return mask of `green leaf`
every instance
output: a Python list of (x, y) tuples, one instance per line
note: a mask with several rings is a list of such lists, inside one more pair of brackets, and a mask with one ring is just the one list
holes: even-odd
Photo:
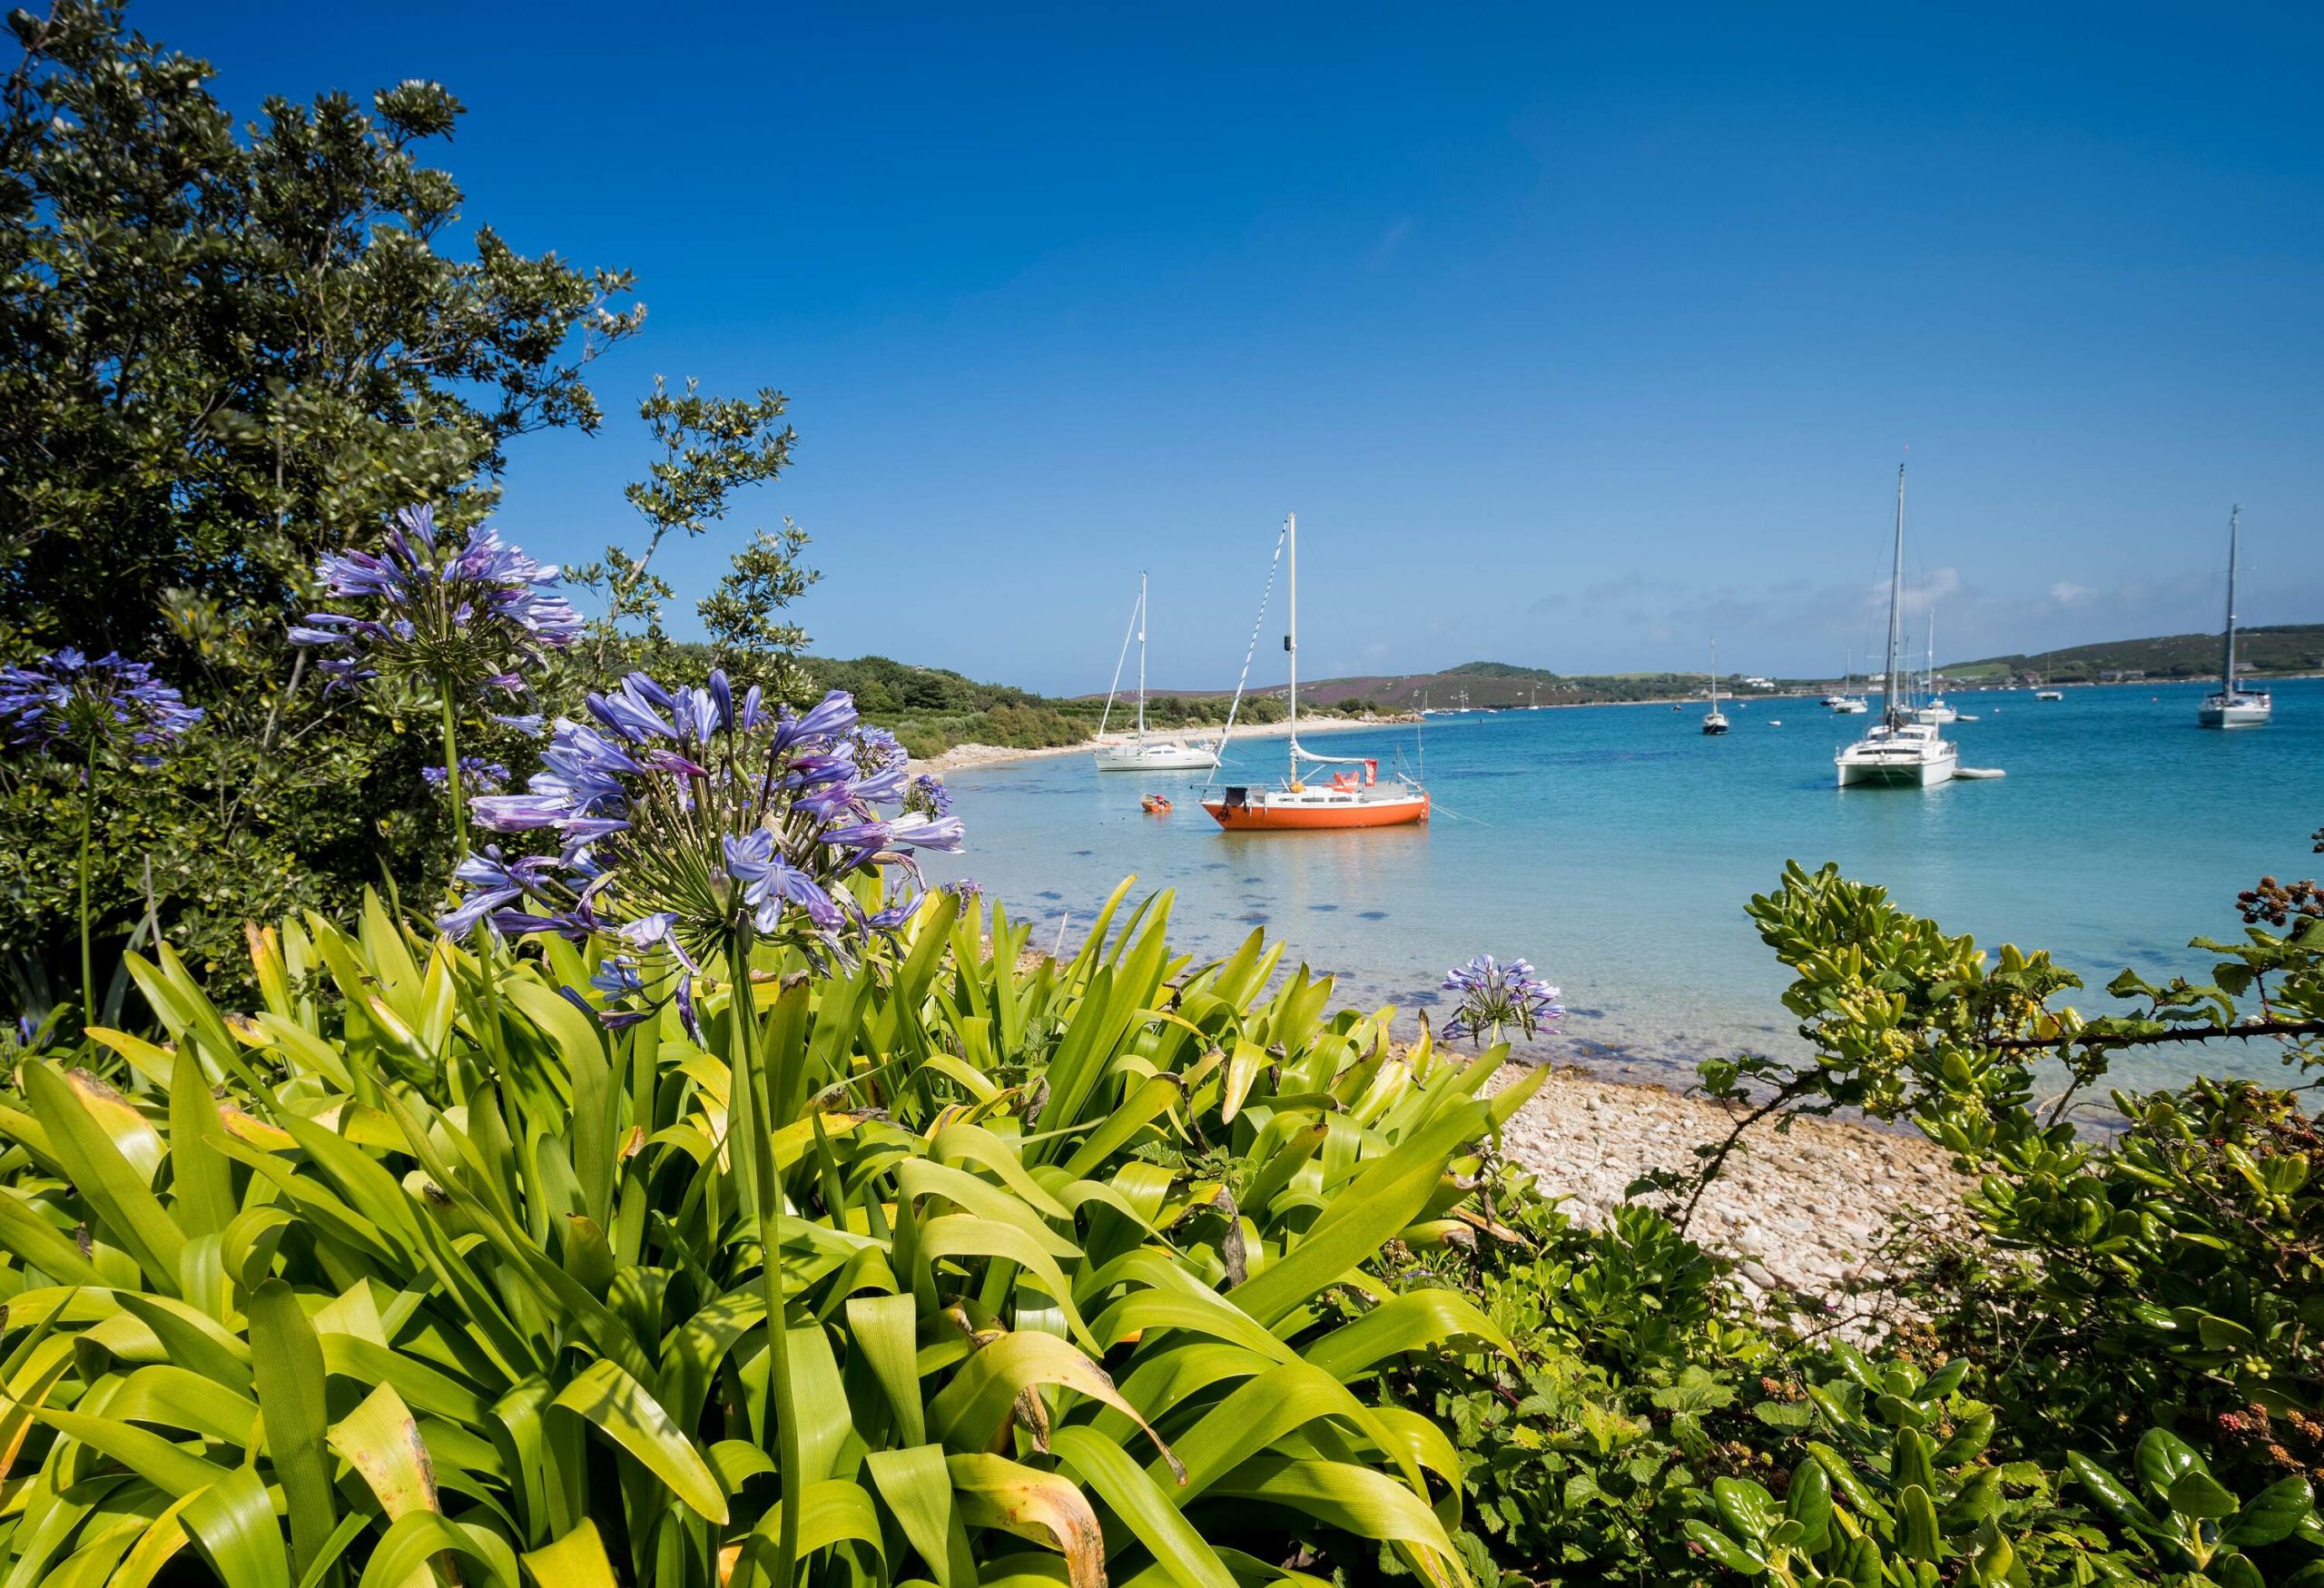
[(156, 1288), (172, 1297), (179, 1295), (185, 1238), (151, 1190), (145, 1177), (139, 1175), (92, 1115), (75, 1088), (47, 1062), (25, 1063), (21, 1071), (26, 1092), (60, 1161), (79, 1191), (103, 1221), (107, 1235), (127, 1250)]
[(2091, 1458), (2079, 1452), (2070, 1452), (2066, 1459), (2067, 1470), (2102, 1506), (2122, 1523), (2149, 1533), (2157, 1531), (2160, 1524), (2152, 1513), (2120, 1480)]
[(1699, 1520), (1689, 1519), (1682, 1524), (1685, 1534), (1722, 1567), (1746, 1576), (1758, 1576), (1766, 1573), (1767, 1563), (1746, 1546)]
[(940, 1588), (973, 1588), (977, 1575), (966, 1533), (954, 1507), (952, 1482), (941, 1446), (926, 1444), (907, 1448), (873, 1451), (866, 1456), (865, 1467), (881, 1498), (893, 1515), (910, 1544), (920, 1554)]
[(2170, 1487), (2168, 1499), (2172, 1510), (2182, 1515), (2206, 1520), (2215, 1520), (2234, 1514), (2238, 1508), (2237, 1497), (2206, 1471), (2195, 1469), (2185, 1473)]
[(2141, 1438), (2134, 1452), (2133, 1465), (2139, 1476), (2157, 1496), (2166, 1495), (2182, 1475), (2201, 1466), (2201, 1456), (2180, 1438), (2162, 1428), (2152, 1428)]
[(728, 1520), (728, 1507), (713, 1474), (697, 1450), (672, 1423), (661, 1406), (618, 1365), (602, 1357), (583, 1370), (556, 1398), (554, 1404), (586, 1419), (635, 1456), (665, 1484), (676, 1498), (710, 1521), (723, 1524)]
[(1748, 1479), (1718, 1477), (1712, 1484), (1713, 1500), (1721, 1520), (1729, 1531), (1755, 1541), (1765, 1539), (1776, 1524), (1778, 1514), (1773, 1498), (1764, 1487)]
[(182, 1497), (225, 1480), (231, 1470), (180, 1449), (177, 1445), (141, 1427), (83, 1413), (37, 1406), (32, 1415), (63, 1435), (105, 1455), (172, 1497)]
[(1909, 1484), (1899, 1493), (1897, 1507), (1897, 1547), (1905, 1559), (1920, 1562), (1936, 1562), (1944, 1557), (1935, 1505), (1928, 1491), (1916, 1484)]
[(261, 1286), (248, 1304), (254, 1380), (273, 1466), (283, 1490), (292, 1539), (291, 1573), (300, 1576), (331, 1535), (338, 1518), (331, 1469), (325, 1445), (329, 1424), (323, 1352), (312, 1327), (289, 1284), (272, 1277)]
[(540, 1588), (617, 1588), (617, 1578), (595, 1523), (584, 1518), (577, 1526), (552, 1544), (523, 1554), (520, 1562), (527, 1576)]
[(2221, 1532), (2221, 1543), (2238, 1548), (2255, 1548), (2279, 1543), (2291, 1534), (2311, 1510), (2312, 1494), (2306, 1478), (2294, 1474), (2270, 1485), (2245, 1502)]
[(1797, 1464), (1785, 1502), (1785, 1515), (1801, 1525), (1801, 1546), (1810, 1552), (1823, 1548), (1833, 1510), (1830, 1481), (1823, 1467), (1811, 1457)]
[(1085, 1479), (1182, 1588), (1237, 1588), (1233, 1576), (1199, 1533), (1187, 1521), (1174, 1499), (1116, 1444), (1085, 1426), (1068, 1425), (1056, 1429), (1051, 1435), (1052, 1448)]
[(222, 1582), (241, 1588), (290, 1588), (292, 1579), (281, 1536), (265, 1488), (254, 1468), (245, 1467), (222, 1473), (218, 1481), (191, 1496), (180, 1515), (182, 1524)]
[(191, 1061), (173, 1065), (169, 1091), (170, 1158), (176, 1217), (182, 1228), (193, 1236), (222, 1235), (238, 1212), (228, 1162), (210, 1139), (219, 1127), (218, 1107), (202, 1078), (199, 1064)]

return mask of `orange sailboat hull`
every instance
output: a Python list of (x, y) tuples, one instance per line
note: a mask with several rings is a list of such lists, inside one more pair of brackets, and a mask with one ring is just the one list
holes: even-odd
[(1202, 801), (1203, 808), (1226, 831), (1321, 831), (1383, 827), (1426, 822), (1429, 814), (1429, 798), (1424, 793), (1413, 798), (1320, 804), (1230, 804), (1223, 798)]

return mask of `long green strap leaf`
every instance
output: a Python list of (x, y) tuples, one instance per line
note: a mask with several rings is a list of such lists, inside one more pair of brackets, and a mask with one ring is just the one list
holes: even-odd
[(725, 1499), (706, 1462), (649, 1393), (616, 1364), (603, 1357), (587, 1366), (556, 1396), (554, 1404), (586, 1419), (635, 1457), (668, 1486), (675, 1497), (708, 1520), (723, 1524), (729, 1519)]
[(1070, 1464), (1183, 1588), (1237, 1588), (1232, 1574), (1179, 1510), (1185, 1497), (1163, 1489), (1116, 1444), (1087, 1426), (1070, 1425), (1053, 1430), (1050, 1442), (1055, 1452)]
[(89, 1112), (79, 1094), (57, 1070), (45, 1062), (30, 1062), (21, 1068), (26, 1092), (58, 1158), (82, 1196), (97, 1213), (109, 1235), (129, 1252), (156, 1288), (173, 1297), (180, 1294), (180, 1267), (185, 1238), (153, 1193)]
[(254, 1379), (273, 1466), (283, 1491), (292, 1535), (292, 1573), (301, 1575), (332, 1534), (338, 1519), (331, 1465), (325, 1444), (329, 1425), (324, 1355), (313, 1328), (291, 1287), (281, 1278), (270, 1278), (256, 1290), (248, 1306)]

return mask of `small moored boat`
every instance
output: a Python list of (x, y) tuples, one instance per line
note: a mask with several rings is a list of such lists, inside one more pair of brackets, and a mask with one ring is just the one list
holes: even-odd
[[(1403, 775), (1381, 780), (1377, 757), (1329, 756), (1306, 750), (1296, 738), (1296, 685), (1297, 583), (1295, 515), (1287, 517), (1289, 624), (1285, 644), (1289, 661), (1289, 768), (1285, 783), (1272, 788), (1234, 784), (1201, 801), (1203, 808), (1227, 832), (1261, 832), (1338, 830), (1400, 825), (1426, 822), (1430, 806), (1429, 794), (1415, 780)], [(1336, 768), (1320, 784), (1307, 782), (1302, 768), (1325, 765)]]

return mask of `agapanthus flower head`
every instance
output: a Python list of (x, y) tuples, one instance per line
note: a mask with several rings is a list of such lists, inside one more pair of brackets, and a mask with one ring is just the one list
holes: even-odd
[(983, 893), (982, 885), (973, 877), (963, 877), (940, 884), (940, 890), (965, 902), (980, 898)]
[(938, 817), (949, 816), (952, 811), (952, 796), (942, 781), (932, 774), (923, 774), (911, 779), (904, 802), (906, 810)]
[(556, 590), (561, 570), (538, 562), (479, 523), (459, 546), (438, 534), (431, 508), (422, 505), (400, 510), (385, 533), (380, 551), (352, 549), (322, 557), (316, 572), (327, 593), (350, 609), (316, 612), (289, 630), (292, 643), (329, 650), (322, 670), (332, 687), (391, 672), (409, 673), (468, 687), (493, 686), (517, 694), (545, 652), (571, 646), (583, 630), (579, 615)]
[[(480, 795), (470, 806), (475, 824), (495, 833), (547, 833), (562, 843), (558, 855), (506, 863), (494, 848), (471, 856), (455, 875), (465, 895), (438, 925), (456, 936), (483, 919), (508, 936), (545, 931), (601, 942), (630, 970), (618, 987), (600, 981), (597, 991), (625, 1001), (671, 995), (687, 1011), (697, 968), (726, 952), (739, 929), (800, 949), (820, 962), (845, 963), (910, 921), (924, 891), (914, 853), (960, 848), (960, 820), (926, 810), (906, 810), (900, 747), (878, 730), (859, 727), (851, 698), (835, 691), (805, 715), (764, 711), (754, 690), (738, 699), (721, 672), (704, 687), (672, 689), (640, 673), (586, 700), (591, 723), (560, 717), (527, 792)], [(866, 875), (881, 879), (875, 904), (859, 903), (852, 884)]]
[[(469, 795), (497, 793), (505, 788), (510, 777), (508, 768), (504, 764), (478, 756), (461, 756), (459, 764), (463, 791)], [(444, 766), (429, 764), (421, 769), (421, 776), (433, 788), (443, 788), (448, 781)]]
[(156, 748), (181, 736), (202, 718), (202, 710), (185, 705), (178, 690), (158, 682), (150, 665), (127, 660), (115, 652), (94, 661), (69, 646), (25, 665), (0, 669), (0, 722), (11, 729), (15, 743), (53, 747)]
[(1560, 990), (1541, 981), (1525, 959), (1497, 962), (1492, 955), (1481, 955), (1448, 972), (1442, 987), (1460, 994), (1452, 1015), (1440, 1032), (1449, 1041), (1465, 1038), (1480, 1047), (1487, 1041), (1502, 1041), (1512, 1031), (1532, 1040), (1563, 1015)]

